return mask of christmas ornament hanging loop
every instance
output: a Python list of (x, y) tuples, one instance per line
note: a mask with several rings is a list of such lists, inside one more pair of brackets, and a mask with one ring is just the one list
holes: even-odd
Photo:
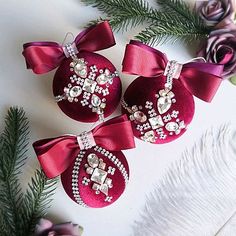
[(71, 36), (71, 40), (68, 40), (69, 43), (73, 42), (75, 38), (74, 34), (71, 32), (67, 32), (61, 44), (63, 46), (68, 43), (66, 43), (66, 42), (69, 36)]

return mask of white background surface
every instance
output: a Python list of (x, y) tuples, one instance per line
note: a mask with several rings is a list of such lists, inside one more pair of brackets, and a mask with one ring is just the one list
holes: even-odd
[[(98, 13), (95, 9), (83, 6), (79, 0), (26, 0), (22, 1), (16, 0), (0, 0), (0, 111), (0, 119), (4, 117), (9, 106), (16, 105), (23, 106), (30, 121), (32, 141), (47, 137), (51, 137), (65, 133), (79, 133), (90, 128), (91, 124), (83, 124), (72, 120), (64, 115), (53, 101), (51, 86), (54, 72), (38, 76), (26, 70), (23, 56), (21, 55), (23, 43), (29, 41), (38, 41), (42, 40), (62, 42), (66, 32), (71, 31), (76, 35), (88, 21), (97, 17)], [(52, 207), (49, 213), (48, 217), (58, 222), (63, 221), (71, 221), (78, 223), (84, 227), (84, 236), (126, 236), (131, 235), (133, 222), (138, 219), (145, 202), (146, 196), (152, 191), (154, 186), (162, 177), (170, 164), (181, 156), (182, 151), (193, 144), (207, 128), (216, 127), (227, 122), (236, 123), (236, 88), (225, 80), (212, 103), (208, 104), (195, 98), (196, 106), (195, 116), (186, 134), (174, 142), (164, 145), (152, 145), (136, 140), (137, 148), (125, 152), (130, 166), (131, 175), (128, 188), (120, 199), (109, 207), (102, 209), (84, 209), (69, 199), (59, 184)], [(115, 34), (117, 45), (99, 53), (109, 58), (120, 71), (125, 44), (133, 37), (136, 30), (125, 34)], [(194, 44), (191, 49), (178, 45), (166, 45), (158, 48), (169, 55), (169, 59), (174, 59), (183, 62), (192, 58), (194, 50)], [(30, 177), (38, 166), (33, 150), (30, 146), (29, 160), (24, 170), (23, 181), (26, 186)], [(124, 91), (135, 77), (121, 75)], [(119, 107), (113, 117), (121, 112)]]

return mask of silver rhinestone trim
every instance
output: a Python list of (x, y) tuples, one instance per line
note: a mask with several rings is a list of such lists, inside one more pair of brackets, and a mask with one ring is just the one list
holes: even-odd
[(168, 61), (168, 62), (165, 69), (164, 74), (167, 77), (165, 87), (171, 89), (172, 87), (173, 80), (174, 78), (177, 79), (179, 78), (183, 65), (174, 60), (170, 61)]
[[(85, 206), (83, 207), (88, 207), (84, 202), (81, 197), (79, 192), (78, 183), (78, 179), (80, 166), (86, 152), (84, 151), (80, 151), (75, 161), (75, 162), (72, 173), (72, 191), (75, 201), (80, 205)], [(110, 160), (117, 168), (121, 173), (124, 179), (125, 183), (125, 185), (127, 185), (129, 180), (129, 176), (127, 170), (117, 157), (107, 150), (101, 147), (97, 146), (96, 146), (92, 148), (95, 149), (93, 150), (102, 154)], [(107, 198), (107, 202), (109, 200), (110, 203), (111, 199), (108, 199)]]
[(88, 207), (83, 201), (81, 198), (79, 191), (78, 184), (79, 169), (83, 158), (85, 153), (85, 151), (80, 151), (80, 152), (77, 157), (75, 161), (75, 163), (72, 172), (72, 189), (73, 195), (77, 203), (85, 207)]
[(77, 136), (77, 140), (81, 150), (87, 150), (91, 148), (96, 145), (95, 140), (94, 140), (92, 132), (85, 132), (81, 133), (81, 134)]
[(66, 44), (63, 48), (64, 53), (67, 58), (71, 57), (73, 58), (77, 58), (76, 54), (78, 53), (78, 50), (75, 43), (70, 43)]

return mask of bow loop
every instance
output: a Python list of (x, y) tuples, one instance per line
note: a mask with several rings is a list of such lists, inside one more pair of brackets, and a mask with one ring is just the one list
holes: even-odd
[(137, 41), (132, 41), (126, 47), (126, 49), (124, 59), (122, 65), (123, 63), (123, 70), (121, 70), (125, 73), (128, 73), (134, 75), (141, 75), (145, 77), (151, 77), (158, 76), (164, 73), (164, 71), (168, 61), (166, 57), (163, 53), (152, 48)]
[(123, 62), (123, 72), (135, 75), (138, 75), (146, 77), (157, 77), (161, 75), (166, 76), (167, 80), (167, 86), (172, 83), (172, 79), (178, 79), (190, 93), (199, 98), (209, 103), (213, 98), (219, 87), (222, 81), (221, 75), (223, 71), (223, 65), (209, 63), (195, 62), (187, 63), (183, 65), (174, 61), (168, 61), (166, 55), (159, 51), (155, 49), (141, 43), (137, 41), (132, 41), (127, 45)]
[(81, 150), (86, 150), (96, 145), (100, 146), (110, 151), (119, 151), (127, 149), (130, 149), (135, 147), (134, 139), (131, 124), (126, 115), (122, 115), (124, 116), (117, 117), (105, 122), (98, 126), (90, 132), (83, 133), (77, 136), (73, 135), (65, 135), (58, 137), (49, 139), (45, 139), (37, 141), (33, 144), (33, 146), (39, 161), (47, 177), (52, 178), (57, 176), (64, 172), (71, 164), (74, 160)]
[[(23, 55), (26, 61), (27, 69), (31, 69), (37, 74), (41, 74), (46, 73), (58, 67), (65, 58), (68, 57), (68, 52), (64, 53), (67, 49), (63, 46), (55, 42), (30, 42), (32, 43), (27, 43), (23, 45)], [(108, 22), (106, 21), (90, 27), (81, 33), (76, 37), (75, 41), (70, 44), (75, 45), (77, 49), (75, 52), (86, 51), (93, 52), (105, 49), (115, 45), (115, 41), (112, 30)]]

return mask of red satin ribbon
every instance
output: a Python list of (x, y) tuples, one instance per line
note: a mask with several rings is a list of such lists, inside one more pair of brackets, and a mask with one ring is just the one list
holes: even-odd
[[(33, 143), (33, 146), (41, 166), (47, 177), (53, 178), (59, 175), (65, 171), (71, 164), (74, 160), (78, 154), (80, 150), (79, 146), (77, 142), (77, 137), (73, 135), (65, 135), (59, 137), (40, 140)], [(134, 138), (132, 130), (131, 124), (126, 115), (122, 115), (105, 122), (93, 129), (92, 132), (96, 145), (100, 146), (110, 151), (118, 151), (126, 149), (130, 149), (135, 147)]]
[[(221, 75), (223, 71), (223, 65), (209, 63), (199, 62), (191, 62), (183, 65), (183, 67), (179, 79), (185, 87), (190, 93), (203, 100), (207, 102), (211, 102), (220, 85), (222, 81)], [(155, 49), (141, 43), (137, 41), (132, 41), (127, 45), (123, 62), (123, 72), (135, 75), (140, 75), (146, 77), (156, 77), (161, 75), (164, 73), (168, 60), (165, 54)]]
[[(25, 58), (27, 66), (27, 69), (31, 69), (37, 74), (42, 74), (50, 71), (54, 69), (60, 65), (62, 61), (65, 57), (63, 50), (63, 46), (55, 42), (30, 42), (32, 43), (27, 43), (23, 45), (24, 50), (22, 54)], [(79, 52), (83, 51), (87, 51), (92, 52), (102, 50), (110, 47), (115, 45), (115, 41), (112, 30), (108, 22), (106, 21), (93, 26), (92, 26), (79, 34), (76, 38), (74, 42), (76, 45)]]

